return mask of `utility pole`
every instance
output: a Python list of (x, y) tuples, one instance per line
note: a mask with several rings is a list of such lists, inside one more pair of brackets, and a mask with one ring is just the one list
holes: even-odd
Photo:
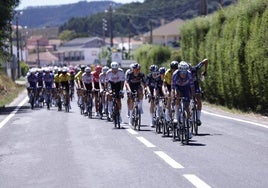
[(109, 7), (109, 11), (110, 25), (110, 46), (113, 47), (113, 12), (112, 5), (111, 3)]
[(149, 23), (150, 27), (150, 39), (149, 43), (152, 44), (153, 44), (153, 34), (152, 25), (152, 21), (150, 19)]
[(130, 24), (130, 17), (126, 18), (128, 19), (128, 59), (130, 56), (130, 41), (131, 37)]
[(207, 0), (200, 0), (200, 15), (204, 15), (203, 16), (207, 15)]
[(102, 25), (103, 37), (104, 47), (106, 44), (105, 40), (106, 36), (107, 26), (107, 21), (104, 17), (102, 20)]
[(39, 49), (39, 40), (37, 40), (37, 60), (38, 68), (42, 67), (40, 65)]
[(19, 43), (19, 36), (18, 21), (18, 13), (16, 13), (16, 38), (17, 52), (17, 64), (18, 74), (18, 78), (20, 78), (20, 58), (19, 54), (20, 50)]

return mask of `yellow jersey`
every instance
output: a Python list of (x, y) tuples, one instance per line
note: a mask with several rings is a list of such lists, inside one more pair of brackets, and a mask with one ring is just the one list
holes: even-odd
[(83, 72), (80, 70), (75, 76), (75, 81), (82, 81), (82, 76)]
[(59, 77), (60, 75), (58, 73), (54, 75), (54, 83), (60, 83), (60, 78)]
[(174, 71), (170, 69), (168, 69), (165, 73), (164, 78), (164, 82), (166, 82), (166, 84), (171, 85), (172, 80), (172, 76)]
[(59, 76), (60, 82), (67, 82), (71, 80), (71, 77), (69, 73), (65, 73), (67, 74), (60, 74)]

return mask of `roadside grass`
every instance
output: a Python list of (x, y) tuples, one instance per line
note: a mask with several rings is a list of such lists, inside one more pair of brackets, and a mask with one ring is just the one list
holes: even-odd
[(0, 107), (2, 107), (12, 102), (18, 95), (21, 92), (25, 89), (25, 87), (24, 85), (20, 85), (15, 83), (7, 76), (2, 72), (0, 72)]

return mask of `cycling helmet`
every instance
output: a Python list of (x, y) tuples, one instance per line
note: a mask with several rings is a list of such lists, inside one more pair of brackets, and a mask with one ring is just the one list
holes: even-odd
[(105, 66), (102, 68), (102, 72), (105, 73), (109, 70), (109, 67)]
[(182, 60), (179, 64), (179, 69), (180, 71), (184, 71), (184, 72), (188, 70), (189, 70), (189, 64), (187, 62), (183, 61)]
[(98, 64), (95, 68), (95, 71), (100, 73), (102, 71), (102, 67), (99, 65)]
[(67, 73), (67, 67), (65, 67), (62, 69), (62, 73)]
[(178, 63), (179, 65), (178, 61), (172, 61), (170, 64), (170, 69), (178, 69)]
[(151, 65), (150, 68), (150, 72), (157, 72), (158, 70), (158, 66), (156, 65)]
[(81, 65), (81, 67), (80, 67), (82, 71), (84, 71), (86, 67), (85, 65)]
[(132, 65), (131, 63), (129, 67), (132, 72), (133, 70), (133, 68), (135, 64), (133, 62)]
[(160, 75), (161, 74), (165, 74), (166, 70), (166, 68), (164, 67), (160, 67), (159, 70)]
[(137, 63), (136, 62), (133, 66), (133, 70), (137, 70), (140, 69), (140, 65)]
[(114, 69), (118, 69), (119, 68), (119, 64), (116, 62), (112, 62), (111, 64), (111, 68)]
[(90, 67), (86, 67), (85, 70), (86, 74), (87, 73), (91, 72), (91, 68)]

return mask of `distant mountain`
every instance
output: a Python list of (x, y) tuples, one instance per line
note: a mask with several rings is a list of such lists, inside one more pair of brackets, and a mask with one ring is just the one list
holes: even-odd
[(114, 7), (118, 7), (122, 5), (123, 4), (117, 3), (112, 2), (114, 1), (96, 1), (92, 2), (80, 1), (81, 2), (71, 4), (55, 6), (45, 6), (29, 7), (23, 10), (22, 9), (23, 13), (19, 18), (19, 25), (26, 26), (29, 28), (35, 28), (46, 27), (59, 26), (66, 22), (70, 19), (74, 17), (83, 17), (90, 16), (97, 13), (102, 12), (103, 12), (108, 9), (110, 4), (112, 3)]
[(114, 36), (128, 36), (129, 34), (132, 36), (142, 34), (149, 31), (151, 27), (154, 28), (158, 27), (162, 24), (170, 22), (176, 19), (181, 19), (185, 20), (194, 18), (201, 15), (201, 7), (206, 7), (206, 12), (209, 14), (217, 10), (221, 6), (227, 6), (232, 4), (236, 2), (236, 0), (207, 0), (207, 5), (202, 6), (201, 2), (206, 2), (199, 0), (144, 0), (143, 3), (136, 2), (127, 4), (117, 7), (113, 7), (112, 19), (113, 27), (110, 27), (110, 22), (111, 15), (103, 12), (100, 12), (91, 16), (80, 18), (74, 18), (63, 24), (60, 28), (60, 32), (64, 30), (73, 30), (78, 34), (103, 37), (103, 17), (108, 21), (106, 35), (110, 34), (110, 29), (113, 29)]

